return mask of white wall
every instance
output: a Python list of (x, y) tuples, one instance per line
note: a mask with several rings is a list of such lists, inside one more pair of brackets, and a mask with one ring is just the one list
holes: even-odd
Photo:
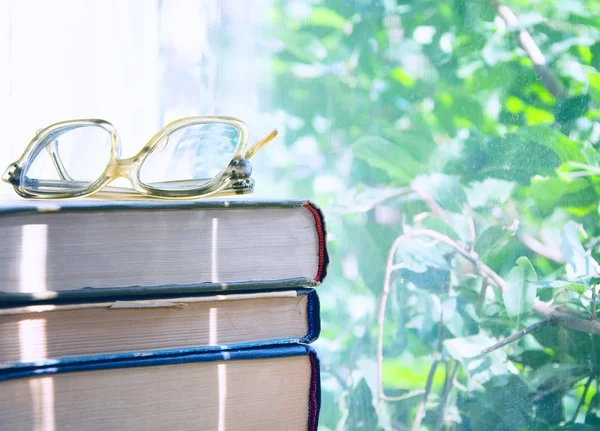
[[(270, 96), (260, 92), (258, 83), (265, 70), (265, 63), (260, 61), (260, 26), (265, 18), (263, 12), (270, 1), (211, 0), (0, 0), (0, 118), (3, 136), (0, 146), (0, 170), (18, 158), (36, 130), (58, 121), (76, 118), (102, 118), (114, 123), (121, 137), (123, 157), (135, 154), (152, 135), (167, 122), (183, 116), (215, 114), (237, 116), (247, 122), (256, 139), (277, 125), (274, 115), (258, 113), (258, 106)], [(1, 184), (0, 198), (13, 196), (12, 187)]]

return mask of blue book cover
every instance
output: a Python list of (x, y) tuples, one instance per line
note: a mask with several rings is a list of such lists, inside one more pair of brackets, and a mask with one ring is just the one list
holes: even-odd
[(319, 363), (316, 353), (309, 345), (297, 345), (262, 347), (215, 352), (193, 351), (151, 352), (132, 358), (98, 356), (78, 357), (42, 366), (22, 366), (0, 371), (0, 414), (7, 429), (108, 429), (288, 429), (317, 430), (320, 405), (320, 378)]
[(102, 355), (105, 359), (118, 360), (132, 359), (149, 353), (154, 354), (162, 350), (184, 355), (191, 352), (233, 350), (245, 348), (312, 343), (320, 334), (320, 307), (318, 295), (314, 289), (295, 290), (236, 294), (229, 293), (209, 296), (173, 297), (164, 296), (109, 302), (83, 302), (63, 301), (58, 304), (0, 308), (0, 369), (17, 368), (25, 366), (48, 366), (57, 363), (69, 363), (71, 357)]

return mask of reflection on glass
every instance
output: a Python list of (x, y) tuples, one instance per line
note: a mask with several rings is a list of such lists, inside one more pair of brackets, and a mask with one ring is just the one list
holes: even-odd
[(278, 181), (298, 195), (309, 197), (324, 206), (333, 245), (329, 277), (320, 289), (325, 330), (316, 345), (323, 358), (323, 405), (320, 426), (327, 430), (520, 430), (597, 429), (600, 425), (600, 330), (598, 293), (600, 252), (599, 202), (600, 144), (600, 2), (583, 0), (533, 2), (440, 0), (290, 1), (273, 1), (267, 32), (272, 52), (270, 88), (272, 112), (281, 114), (289, 167), (276, 169)]
[(21, 176), (23, 187), (29, 191), (75, 191), (84, 189), (100, 178), (105, 170), (110, 159), (112, 144), (110, 133), (101, 127), (95, 126), (81, 126), (60, 129), (46, 137), (44, 144), (39, 147), (38, 152)]
[[(263, 197), (300, 197), (313, 199), (325, 209), (332, 245), (329, 275), (321, 290), (323, 331), (316, 345), (322, 359), (323, 401), (320, 424), (322, 430), (514, 430), (597, 429), (600, 425), (600, 324), (598, 320), (600, 165), (600, 3), (596, 0), (491, 1), (439, 0), (273, 0), (254, 2), (251, 13), (236, 0), (205, 1), (206, 5), (160, 2), (155, 19), (160, 23), (161, 106), (151, 107), (170, 119), (186, 115), (225, 114), (254, 119), (254, 123), (278, 121), (282, 143), (269, 149), (271, 157), (260, 170)], [(225, 167), (232, 145), (193, 141), (204, 132), (197, 130), (187, 134), (177, 130), (147, 158), (141, 179), (145, 184), (195, 178), (195, 187)], [(131, 56), (145, 57), (144, 50), (131, 50)], [(557, 312), (560, 319), (548, 319), (549, 309)], [(405, 235), (390, 254), (395, 238)], [(138, 40), (136, 33), (120, 39)], [(11, 51), (23, 52), (23, 42)]]
[[(224, 169), (231, 160), (240, 139), (240, 131), (231, 124), (216, 123), (198, 124), (189, 126), (178, 129), (165, 137), (145, 159), (140, 170), (140, 180), (143, 184), (151, 186), (162, 182), (161, 187), (177, 189), (184, 187), (197, 187), (206, 183)], [(168, 185), (169, 181), (196, 180), (192, 183)]]

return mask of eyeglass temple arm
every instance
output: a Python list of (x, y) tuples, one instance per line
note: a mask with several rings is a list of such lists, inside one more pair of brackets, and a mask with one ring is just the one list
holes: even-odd
[(278, 132), (276, 129), (258, 141), (247, 150), (245, 158), (248, 160), (252, 158), (256, 153), (270, 142), (277, 136)]
[(54, 140), (46, 146), (46, 150), (47, 150), (53, 162), (55, 168), (59, 176), (62, 180), (66, 180), (73, 181), (67, 172), (65, 167), (59, 155), (58, 148), (58, 140)]

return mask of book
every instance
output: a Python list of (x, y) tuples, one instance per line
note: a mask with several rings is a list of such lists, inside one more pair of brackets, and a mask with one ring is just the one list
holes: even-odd
[(25, 201), (0, 207), (0, 240), (4, 245), (0, 251), (0, 304), (23, 301), (50, 301), (80, 297), (95, 298), (167, 293), (173, 289), (186, 294), (201, 292), (286, 289), (318, 286), (325, 276), (328, 259), (323, 216), (319, 208), (309, 201), (270, 201), (234, 200), (175, 202), (152, 201), (124, 202), (102, 202), (90, 200), (74, 200), (57, 203), (45, 201)]
[(0, 308), (0, 369), (29, 365), (41, 365), (68, 357), (100, 355), (117, 359), (133, 358), (148, 352), (166, 350), (183, 352), (203, 350), (210, 351), (296, 343), (310, 343), (318, 337), (320, 330), (319, 301), (316, 293), (312, 288), (287, 291), (186, 297), (124, 300), (110, 302), (76, 303)]
[(306, 344), (289, 346), (236, 350), (230, 351), (159, 355), (151, 354), (133, 359), (74, 358), (45, 367), (26, 367), (0, 372), (0, 415), (3, 429), (18, 430), (60, 430), (64, 429), (107, 430), (170, 430), (316, 430), (320, 405), (320, 385), (318, 360), (315, 351)]

